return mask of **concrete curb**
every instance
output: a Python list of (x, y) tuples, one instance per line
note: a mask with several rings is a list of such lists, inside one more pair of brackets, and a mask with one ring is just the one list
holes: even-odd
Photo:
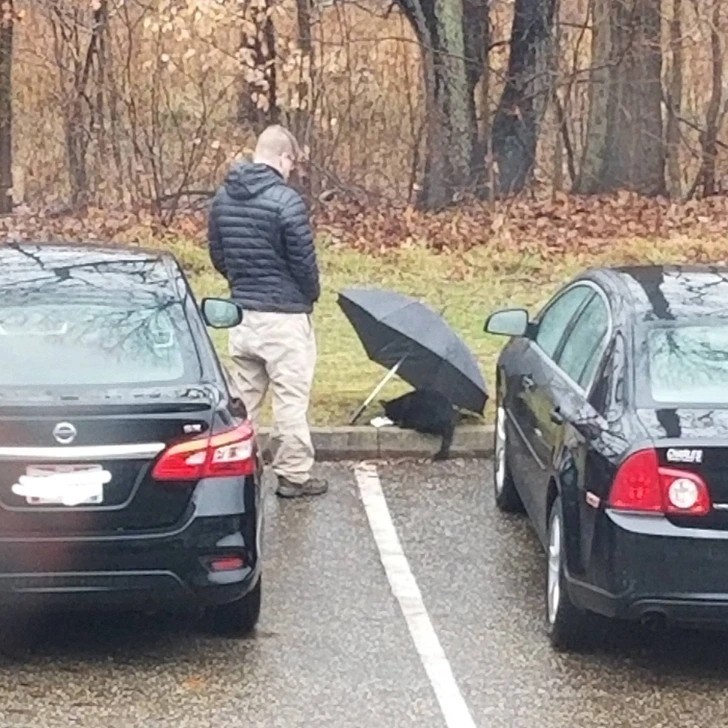
[[(381, 460), (405, 458), (429, 458), (439, 450), (440, 438), (423, 435), (415, 432), (394, 427), (376, 428), (372, 426), (345, 426), (341, 427), (312, 427), (312, 435), (317, 461), (368, 460), (377, 459)], [(478, 459), (492, 457), (494, 448), (494, 427), (485, 425), (464, 425), (457, 428), (451, 450), (451, 458)], [(259, 435), (261, 448), (265, 449), (271, 428), (261, 428)]]

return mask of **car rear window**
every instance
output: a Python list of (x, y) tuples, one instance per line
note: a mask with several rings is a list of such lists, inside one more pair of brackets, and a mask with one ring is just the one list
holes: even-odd
[(199, 359), (182, 303), (160, 263), (156, 261), (142, 264), (118, 262), (63, 267), (63, 275), (58, 275), (59, 268), (38, 270), (35, 279), (19, 275), (15, 285), (8, 283), (0, 287), (0, 387), (62, 387), (148, 385), (195, 381), (200, 375)]
[(728, 404), (728, 324), (699, 325), (695, 324), (654, 328), (645, 332), (649, 366), (649, 383), (652, 399), (658, 403), (685, 404), (697, 403)]

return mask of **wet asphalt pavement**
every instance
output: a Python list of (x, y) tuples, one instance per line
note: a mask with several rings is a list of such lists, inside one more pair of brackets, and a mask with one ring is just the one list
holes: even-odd
[[(332, 483), (329, 495), (306, 502), (280, 502), (271, 494), (267, 497), (263, 613), (256, 636), (239, 641), (209, 637), (191, 620), (122, 615), (52, 616), (24, 653), (0, 661), (0, 727), (78, 726), (83, 728), (221, 726), (351, 728), (443, 728), (446, 723), (380, 561), (351, 465), (331, 465), (320, 468)], [(475, 725), (482, 728), (665, 727), (693, 728), (727, 724), (728, 635), (682, 632), (651, 639), (614, 629), (605, 647), (588, 655), (560, 656), (549, 648), (542, 629), (542, 588), (545, 560), (525, 519), (498, 516), (492, 504), (488, 465), (482, 462), (453, 462), (445, 464), (381, 464), (378, 470), (390, 513), (425, 605)]]

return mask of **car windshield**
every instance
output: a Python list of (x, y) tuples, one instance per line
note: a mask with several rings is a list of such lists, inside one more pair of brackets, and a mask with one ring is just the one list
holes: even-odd
[(67, 387), (167, 384), (190, 380), (200, 369), (182, 303), (174, 293), (168, 274), (159, 261), (129, 262), (110, 261), (92, 265), (65, 266), (60, 276), (59, 269), (44, 270), (34, 278), (20, 274), (11, 281), (6, 268), (5, 280), (0, 288), (0, 387)]
[(648, 352), (649, 378), (652, 399), (658, 403), (685, 404), (695, 403), (728, 404), (728, 323), (713, 324), (676, 325), (648, 330), (646, 343)]

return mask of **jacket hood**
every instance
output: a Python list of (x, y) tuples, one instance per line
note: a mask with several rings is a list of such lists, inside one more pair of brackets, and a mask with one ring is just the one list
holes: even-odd
[(271, 167), (265, 164), (245, 162), (234, 166), (227, 174), (224, 183), (227, 193), (234, 199), (243, 200), (253, 198), (270, 188), (284, 183), (283, 177)]

